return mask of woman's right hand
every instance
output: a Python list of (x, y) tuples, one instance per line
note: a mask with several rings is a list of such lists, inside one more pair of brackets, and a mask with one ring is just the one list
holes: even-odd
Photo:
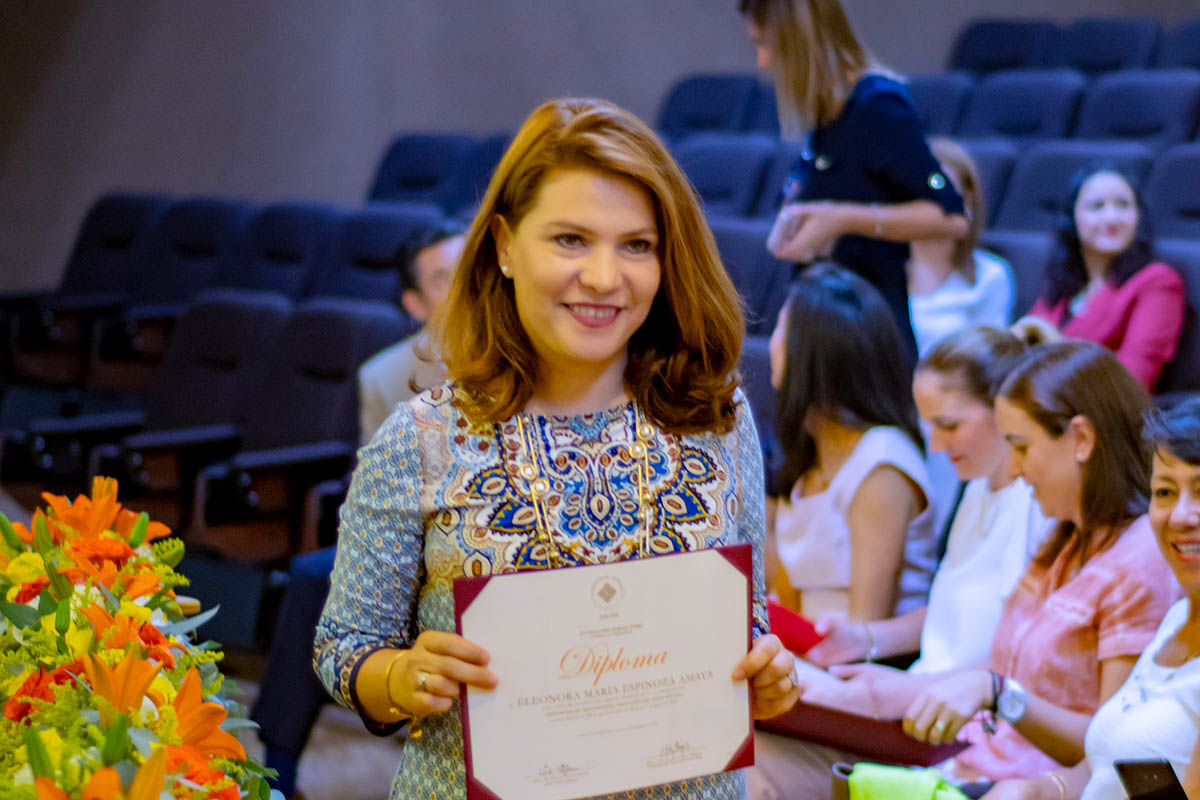
[(869, 646), (864, 623), (852, 621), (842, 618), (819, 618), (814, 625), (816, 631), (824, 637), (822, 641), (808, 650), (804, 657), (813, 663), (825, 668), (838, 664), (843, 664), (862, 660), (868, 655)]
[(453, 700), (460, 696), (460, 687), (464, 684), (486, 690), (494, 689), (499, 679), (486, 667), (491, 656), (481, 647), (456, 634), (434, 631), (425, 631), (418, 636), (412, 648), (402, 654), (401, 661), (390, 670), (387, 689), (389, 697), (401, 710), (419, 717), (450, 710)]
[[(1037, 779), (1011, 779), (998, 782), (983, 796), (983, 800), (1040, 800), (1047, 795), (1042, 791), (1042, 786)], [(1057, 793), (1052, 796), (1057, 798)]]

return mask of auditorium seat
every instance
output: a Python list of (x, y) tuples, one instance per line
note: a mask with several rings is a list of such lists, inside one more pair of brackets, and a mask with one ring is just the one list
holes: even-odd
[(1157, 63), (1159, 67), (1168, 68), (1187, 68), (1200, 69), (1200, 18), (1196, 18), (1183, 24), (1168, 36), (1161, 49)]
[(949, 136), (954, 134), (975, 81), (969, 73), (948, 71), (939, 74), (917, 75), (907, 76), (907, 87), (918, 116), (927, 135), (934, 136), (938, 135)]
[(192, 197), (171, 203), (147, 232), (145, 254), (131, 280), (126, 304), (118, 314), (97, 320), (88, 362), (86, 385), (91, 389), (147, 393), (153, 388), (155, 376), (165, 354), (175, 319), (200, 290), (210, 285), (234, 254), (255, 207), (241, 200), (215, 197)]
[(469, 135), (446, 133), (414, 133), (399, 135), (388, 147), (377, 169), (374, 181), (367, 198), (371, 202), (430, 203), (440, 207), (445, 214), (454, 214), (472, 201), (472, 162), (477, 146), (476, 140)]
[(1147, 178), (1143, 191), (1153, 232), (1156, 237), (1200, 239), (1200, 143), (1186, 143), (1170, 148), (1158, 156)]
[(1137, 142), (1101, 142), (1069, 140), (1040, 143), (1026, 150), (1017, 160), (995, 223), (996, 228), (1038, 231), (1053, 231), (1062, 217), (1070, 180), (1076, 172), (1090, 163), (1100, 161), (1109, 162), (1126, 171), (1135, 182), (1141, 185), (1152, 159), (1152, 151), (1147, 145)]
[[(191, 482), (180, 482), (179, 475), (195, 462), (207, 453), (211, 462), (233, 451), (241, 407), (248, 400), (292, 306), (286, 297), (275, 293), (223, 289), (203, 291), (182, 313), (163, 362), (163, 381), (147, 399), (143, 410), (37, 419), (5, 435), (0, 471), (10, 491), (22, 492), (11, 484), (38, 484), (33, 496), (43, 489), (73, 493), (86, 491), (91, 475), (104, 474), (119, 478), (125, 504), (152, 488), (160, 495), (153, 517), (174, 528), (183, 517), (177, 511), (191, 490)], [(146, 459), (127, 442), (144, 442)], [(104, 460), (104, 469), (98, 470), (92, 457)]]
[(761, 134), (729, 134), (705, 133), (690, 136), (673, 147), (673, 155), (697, 191), (707, 216), (747, 216), (753, 213), (761, 182), (776, 148), (776, 140)]
[(1043, 289), (1045, 267), (1054, 251), (1054, 235), (1038, 231), (1014, 231), (986, 230), (981, 234), (980, 243), (982, 247), (999, 255), (1009, 262), (1014, 279), (1015, 289), (1013, 312), (1014, 320), (1027, 313)]
[(771, 384), (769, 344), (769, 336), (747, 336), (743, 341), (740, 365), (743, 391), (750, 406), (763, 454), (765, 479), (768, 489), (774, 485), (773, 477), (779, 466), (780, 455), (775, 428), (777, 402), (775, 389)]
[(1155, 242), (1155, 247), (1161, 259), (1180, 272), (1185, 284), (1186, 309), (1184, 323), (1174, 359), (1165, 366), (1156, 386), (1156, 394), (1162, 394), (1200, 391), (1200, 323), (1197, 316), (1200, 309), (1200, 241), (1189, 239), (1161, 239)]
[(146, 231), (168, 202), (163, 195), (114, 193), (98, 197), (81, 224), (56, 291), (0, 295), (0, 308), (4, 316), (4, 354), (0, 359), (0, 367), (10, 382), (58, 386), (82, 385), (95, 315), (116, 309), (123, 300), (145, 246)]
[(958, 128), (958, 136), (965, 138), (1005, 137), (1019, 145), (1026, 145), (1037, 140), (1063, 138), (1069, 135), (1086, 82), (1082, 74), (1068, 69), (1020, 70), (994, 73), (981, 79), (972, 90)]
[(417, 231), (437, 223), (443, 217), (437, 210), (425, 205), (412, 206), (388, 205), (369, 205), (361, 210), (345, 212), (335, 221), (328, 248), (311, 287), (312, 296), (330, 296), (398, 303), (400, 275), (396, 257), (399, 250)]
[(1074, 133), (1074, 138), (1141, 141), (1156, 149), (1192, 139), (1200, 119), (1200, 70), (1127, 70), (1099, 76), (1085, 92)]
[(479, 140), (471, 157), (468, 170), (468, 182), (467, 203), (454, 211), (454, 216), (468, 218), (472, 217), (482, 200), (495, 169), (511, 141), (513, 135), (505, 130), (488, 135)]
[(215, 286), (261, 290), (278, 292), (294, 300), (307, 294), (316, 271), (324, 257), (337, 211), (334, 207), (326, 204), (289, 201), (267, 205), (257, 209), (239, 234), (233, 251), (211, 283)]
[(766, 249), (766, 241), (771, 225), (770, 220), (717, 218), (709, 220), (720, 255), (727, 272), (745, 303), (747, 334), (752, 335), (769, 335), (775, 326), (777, 315), (785, 299), (794, 267), (778, 260)]
[(1090, 76), (1118, 70), (1146, 68), (1153, 65), (1162, 29), (1155, 19), (1144, 17), (1084, 17), (1075, 20), (1063, 32), (1056, 51), (1055, 65), (1076, 69)]
[(788, 140), (780, 140), (776, 145), (775, 150), (762, 179), (754, 209), (754, 216), (766, 219), (774, 219), (783, 201), (785, 185), (804, 149), (803, 142)]
[(978, 167), (988, 210), (988, 225), (994, 221), (1003, 199), (1018, 153), (1017, 147), (1005, 138), (990, 138), (988, 139), (963, 139), (958, 141), (966, 150)]
[(767, 81), (758, 81), (753, 106), (744, 129), (747, 132), (763, 133), (775, 137), (780, 136), (781, 130), (774, 84)]
[(1004, 70), (1042, 67), (1047, 65), (1059, 34), (1057, 26), (1049, 20), (1037, 19), (1024, 20), (993, 18), (980, 18), (967, 23), (955, 39), (948, 62), (948, 69), (984, 74)]
[(672, 86), (664, 99), (658, 115), (657, 130), (673, 145), (695, 134), (717, 132), (731, 133), (741, 131), (747, 126), (754, 108), (759, 81), (755, 75), (746, 73), (726, 73), (722, 74), (696, 74), (683, 77)]
[(188, 529), (189, 546), (218, 553), (224, 558), (260, 564), (282, 565), (296, 550), (300, 514), (306, 492), (318, 482), (342, 477), (351, 467), (358, 440), (357, 367), (370, 356), (403, 337), (405, 320), (395, 306), (338, 298), (314, 298), (297, 305), (277, 341), (277, 348), (245, 402), (238, 453), (204, 469), (196, 480), (193, 513)]

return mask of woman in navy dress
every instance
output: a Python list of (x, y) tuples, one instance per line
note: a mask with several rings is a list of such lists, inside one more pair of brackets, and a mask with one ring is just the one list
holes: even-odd
[(905, 267), (911, 241), (932, 238), (961, 238), (967, 230), (962, 201), (931, 153), (905, 86), (870, 57), (855, 35), (839, 0), (738, 0), (757, 51), (758, 65), (774, 75), (781, 126), (784, 136), (799, 137), (807, 132), (806, 145), (785, 188), (784, 202), (768, 240), (768, 247), (777, 258), (804, 263), (825, 255), (862, 276), (882, 293), (899, 324), (911, 361), (915, 361), (916, 347), (909, 316)]

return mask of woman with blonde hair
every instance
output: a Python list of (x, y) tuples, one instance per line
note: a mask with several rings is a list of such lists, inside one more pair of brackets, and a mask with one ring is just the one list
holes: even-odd
[[(358, 711), (370, 729), (387, 734), (415, 716), (423, 734), (406, 745), (391, 797), (465, 797), (465, 771), (458, 699), (462, 685), (489, 691), (507, 678), (488, 669), (488, 653), (455, 633), (451, 584), (458, 577), (605, 563), (746, 542), (753, 546), (753, 646), (731, 677), (750, 682), (754, 716), (772, 716), (795, 700), (792, 658), (766, 630), (762, 552), (764, 506), (761, 457), (752, 419), (735, 374), (743, 325), (737, 295), (721, 265), (695, 195), (657, 136), (633, 115), (602, 100), (555, 100), (533, 111), (500, 162), (474, 221), (444, 311), (434, 320), (434, 336), (451, 380), (400, 405), (361, 454), (342, 517), (331, 592), (316, 633), (315, 663), (323, 682), (339, 702)], [(636, 797), (741, 798), (741, 774), (731, 772), (638, 791)], [(513, 610), (537, 625), (537, 609)]]
[(910, 241), (926, 239), (960, 239), (967, 231), (962, 202), (930, 151), (905, 87), (873, 59), (861, 45), (839, 0), (738, 0), (758, 54), (758, 65), (774, 75), (781, 125), (786, 136), (799, 137), (807, 133), (807, 143), (785, 190), (784, 204), (768, 239), (768, 248), (780, 259), (804, 263), (825, 255), (862, 276), (883, 294), (903, 336), (911, 367), (917, 352), (909, 315), (905, 270)]
[(937, 343), (947, 336), (973, 325), (985, 325), (1002, 328), (1010, 323), (1015, 291), (1010, 267), (1003, 259), (978, 247), (979, 237), (986, 221), (987, 205), (979, 172), (975, 162), (963, 147), (949, 138), (930, 139), (930, 148), (945, 174), (963, 198), (968, 226), (962, 238), (928, 239), (913, 242), (907, 268), (910, 311), (919, 352), (924, 356)]

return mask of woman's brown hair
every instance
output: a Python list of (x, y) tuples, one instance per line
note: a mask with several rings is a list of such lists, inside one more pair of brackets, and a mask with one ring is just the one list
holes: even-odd
[(972, 325), (941, 338), (917, 364), (916, 372), (927, 371), (958, 381), (962, 393), (991, 408), (1002, 383), (1027, 350), (1027, 344), (1010, 330), (984, 325)]
[(756, 25), (772, 57), (778, 109), (782, 131), (789, 136), (797, 136), (804, 130), (830, 122), (839, 115), (859, 76), (877, 65), (861, 44), (839, 0), (739, 0), (739, 11)]
[(672, 433), (732, 430), (735, 416), (733, 397), (740, 380), (736, 372), (745, 327), (740, 299), (718, 256), (715, 244), (691, 185), (654, 132), (632, 114), (608, 102), (594, 99), (557, 99), (541, 105), (526, 120), (497, 167), (467, 235), (465, 248), (445, 305), (434, 321), (434, 339), (452, 380), (461, 388), (464, 413), (480, 423), (506, 420), (526, 407), (538, 381), (538, 358), (519, 319), (511, 281), (501, 274), (491, 223), (499, 214), (514, 229), (535, 203), (544, 178), (555, 169), (583, 168), (622, 177), (643, 187), (655, 207), (661, 280), (648, 317), (630, 339), (624, 377), (628, 392), (650, 419)]
[(1147, 511), (1151, 460), (1141, 437), (1142, 419), (1151, 404), (1147, 392), (1106, 348), (1096, 343), (1074, 340), (1036, 346), (1011, 372), (1001, 386), (999, 396), (1021, 409), (1054, 439), (1064, 435), (1075, 416), (1085, 417), (1095, 430), (1095, 442), (1090, 456), (1082, 465), (1082, 494), (1080, 502), (1083, 527), (1079, 530), (1069, 521), (1061, 521), (1055, 533), (1043, 545), (1035, 561), (1044, 568), (1053, 563), (1073, 536), (1077, 537), (1078, 556), (1083, 562), (1113, 544), (1130, 521)]
[(929, 142), (930, 151), (948, 175), (962, 198), (967, 222), (967, 232), (956, 244), (952, 257), (954, 266), (972, 285), (976, 281), (974, 252), (986, 220), (987, 210), (982, 180), (977, 166), (967, 151), (957, 143), (947, 138), (931, 138)]

